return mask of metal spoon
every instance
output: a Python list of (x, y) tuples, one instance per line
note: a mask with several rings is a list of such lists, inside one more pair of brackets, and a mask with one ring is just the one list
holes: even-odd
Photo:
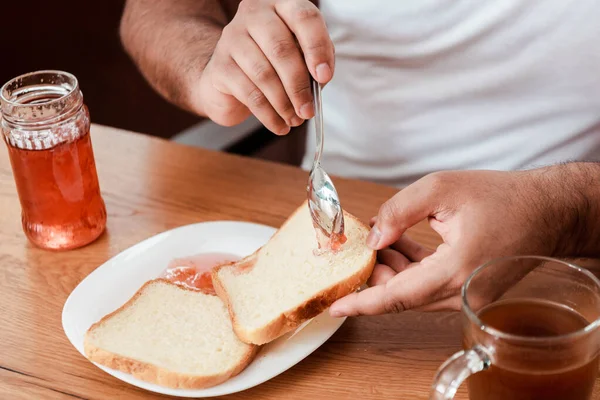
[[(313, 224), (317, 230), (317, 237), (321, 248), (327, 248), (330, 240), (333, 236), (341, 237), (344, 233), (344, 218), (342, 209), (337, 192), (330, 178), (321, 165), (321, 158), (324, 142), (322, 110), (321, 93), (321, 85), (313, 79), (311, 79), (314, 99), (316, 142), (316, 152), (312, 168), (310, 172), (307, 189), (309, 209), (313, 220)], [(324, 234), (320, 236), (319, 231)]]

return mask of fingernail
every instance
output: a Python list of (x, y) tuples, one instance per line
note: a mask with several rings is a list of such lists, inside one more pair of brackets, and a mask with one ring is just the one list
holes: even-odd
[(290, 132), (290, 128), (291, 127), (287, 126), (286, 127), (281, 130), (280, 130), (278, 134), (281, 135), (285, 135), (289, 133)]
[(295, 116), (291, 119), (290, 124), (291, 122), (291, 126), (296, 127), (301, 125), (304, 121), (303, 119), (297, 116)]
[(374, 250), (375, 250), (379, 249), (377, 247), (381, 239), (381, 234), (379, 230), (376, 225), (374, 226), (373, 226), (367, 238), (366, 243), (367, 241), (367, 246)]
[(331, 79), (331, 70), (328, 64), (326, 63), (321, 63), (316, 67), (316, 71), (317, 79), (320, 83), (323, 83)]
[(308, 102), (301, 106), (300, 111), (300, 116), (305, 119), (309, 119), (313, 117), (314, 113), (313, 103), (312, 102)]

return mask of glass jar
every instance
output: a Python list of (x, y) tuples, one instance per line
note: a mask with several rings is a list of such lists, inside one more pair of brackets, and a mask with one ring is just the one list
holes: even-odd
[(90, 117), (76, 78), (71, 74), (59, 71), (39, 71), (16, 77), (5, 84), (0, 90), (0, 102), (2, 114), (2, 133), (7, 146), (13, 173), (21, 205), (23, 230), (30, 241), (37, 246), (45, 249), (62, 250), (77, 248), (92, 242), (102, 234), (106, 225), (106, 209), (100, 191), (90, 136)]

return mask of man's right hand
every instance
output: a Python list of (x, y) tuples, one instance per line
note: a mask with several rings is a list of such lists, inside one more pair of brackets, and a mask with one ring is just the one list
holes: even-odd
[[(600, 175), (600, 163), (577, 162), (521, 171), (441, 171), (426, 176), (405, 188), (382, 205), (377, 216), (371, 220), (373, 227), (366, 243), (378, 252), (379, 263), (375, 267), (368, 283), (370, 288), (347, 296), (335, 302), (330, 309), (330, 314), (337, 317), (363, 315), (371, 315), (408, 310), (435, 311), (461, 308), (461, 288), (475, 268), (496, 258), (519, 255), (540, 255), (560, 258), (587, 257), (600, 258), (600, 186), (597, 182)], [(425, 218), (442, 239), (443, 243), (435, 249), (425, 248), (404, 235), (406, 230)], [(523, 277), (523, 269), (508, 269), (491, 281), (483, 302), (496, 298)], [(532, 268), (537, 264), (524, 264)]]
[(252, 113), (270, 130), (277, 134), (287, 134), (292, 126), (297, 126), (314, 115), (309, 73), (323, 85), (332, 79), (334, 68), (334, 46), (328, 34), (324, 20), (317, 7), (308, 0), (245, 0), (240, 3), (238, 10), (233, 19), (224, 29), (211, 58), (203, 71), (198, 87), (192, 90), (191, 106), (217, 123), (228, 126), (239, 124)]

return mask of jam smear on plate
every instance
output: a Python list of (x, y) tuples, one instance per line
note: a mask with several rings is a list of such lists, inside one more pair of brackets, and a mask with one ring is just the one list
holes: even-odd
[(211, 275), (211, 270), (217, 266), (233, 262), (239, 261), (241, 257), (228, 253), (203, 253), (183, 258), (173, 259), (168, 266), (159, 277), (176, 284), (190, 289), (202, 291), (204, 294), (216, 295), (213, 285)]

